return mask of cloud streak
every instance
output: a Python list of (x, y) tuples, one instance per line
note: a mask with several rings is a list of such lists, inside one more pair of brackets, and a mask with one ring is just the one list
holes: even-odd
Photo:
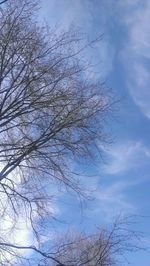
[(132, 213), (132, 214), (136, 212), (136, 206), (134, 206), (132, 202), (130, 202), (129, 198), (128, 198), (126, 193), (128, 189), (137, 185), (137, 183), (125, 181), (114, 181), (113, 184), (109, 184), (109, 186), (102, 186), (99, 190), (97, 194), (97, 206), (99, 206), (99, 212), (104, 214), (103, 215), (104, 219), (108, 220), (110, 222), (114, 217), (120, 213), (124, 214), (122, 215), (128, 215), (126, 214)]
[(109, 174), (114, 175), (127, 172), (127, 171), (136, 169), (140, 167), (144, 164), (149, 163), (150, 155), (150, 149), (143, 144), (142, 142), (138, 141), (128, 141), (121, 143), (114, 146), (106, 152), (109, 158), (109, 164), (105, 166), (104, 171), (105, 173)]
[[(123, 15), (121, 21), (126, 28), (127, 38), (124, 46), (122, 52), (121, 60), (123, 63), (126, 72), (127, 84), (130, 93), (135, 103), (140, 109), (145, 116), (150, 119), (150, 104), (149, 106), (150, 98), (150, 77), (149, 73), (150, 65), (150, 29), (149, 25), (150, 19), (150, 1), (145, 1), (141, 2), (137, 1), (129, 1), (126, 0), (124, 6), (125, 10), (129, 12), (124, 12), (125, 15)], [(131, 2), (133, 2), (134, 5), (131, 5)]]
[(107, 222), (111, 222), (115, 215), (118, 215), (120, 212), (125, 215), (134, 214), (138, 213), (138, 206), (133, 200), (130, 196), (129, 191), (135, 191), (148, 180), (147, 177), (147, 169), (149, 169), (150, 152), (150, 148), (146, 146), (143, 142), (139, 141), (130, 141), (132, 140), (120, 143), (113, 146), (106, 152), (109, 159), (109, 163), (104, 167), (103, 172), (104, 178), (100, 181), (100, 185), (97, 188), (95, 195), (95, 199), (96, 203), (93, 211), (94, 215), (99, 213)]

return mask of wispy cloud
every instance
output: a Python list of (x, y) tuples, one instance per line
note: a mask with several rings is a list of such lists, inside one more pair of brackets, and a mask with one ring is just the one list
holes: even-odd
[(138, 214), (138, 206), (133, 202), (129, 196), (128, 190), (135, 189), (144, 181), (140, 179), (134, 180), (128, 180), (124, 179), (122, 180), (113, 180), (113, 182), (109, 182), (109, 184), (103, 180), (103, 184), (98, 188), (94, 195), (95, 199), (91, 208), (88, 209), (86, 213), (86, 217), (90, 218), (91, 220), (93, 216), (94, 224), (99, 222), (103, 223), (111, 223), (116, 216), (120, 214), (125, 215), (123, 216)]
[(97, 194), (97, 206), (96, 210), (100, 212), (99, 213), (103, 214), (103, 218), (109, 221), (110, 222), (114, 217), (120, 213), (124, 214), (124, 215), (136, 213), (137, 208), (134, 205), (129, 199), (127, 196), (127, 190), (132, 187), (136, 186), (136, 183), (132, 182), (124, 181), (115, 181), (117, 182), (113, 182), (113, 184), (109, 184), (109, 186), (102, 186), (99, 190)]
[[(150, 148), (146, 146), (143, 142), (139, 141), (133, 141), (125, 141), (121, 143), (113, 145), (107, 152), (108, 159), (109, 163), (104, 167), (104, 178), (102, 178), (95, 194), (96, 200), (96, 207), (93, 212), (101, 214), (104, 219), (110, 222), (114, 216), (120, 213), (120, 212), (125, 215), (138, 213), (138, 207), (134, 201), (130, 198), (129, 193), (130, 190), (137, 190), (135, 189), (147, 182), (147, 174), (144, 173), (145, 169), (149, 169), (150, 152)], [(111, 175), (112, 178), (108, 178), (107, 175)]]
[(144, 0), (146, 1), (129, 1), (125, 0), (124, 7), (126, 11), (129, 10), (126, 13), (125, 11), (121, 19), (121, 21), (126, 28), (127, 38), (125, 44), (123, 47), (121, 59), (122, 62), (126, 71), (126, 78), (128, 87), (132, 97), (135, 103), (141, 110), (146, 117), (150, 119), (150, 104), (149, 106), (150, 98), (150, 77), (149, 73), (150, 65), (150, 29), (149, 25), (150, 21), (150, 1)]
[(124, 173), (127, 171), (136, 169), (140, 167), (144, 164), (149, 162), (150, 156), (150, 149), (143, 144), (142, 142), (138, 141), (137, 142), (133, 141), (127, 141), (122, 143), (112, 146), (112, 148), (107, 151), (107, 154), (109, 158), (109, 164), (105, 166), (104, 171), (105, 173), (113, 175), (117, 174)]

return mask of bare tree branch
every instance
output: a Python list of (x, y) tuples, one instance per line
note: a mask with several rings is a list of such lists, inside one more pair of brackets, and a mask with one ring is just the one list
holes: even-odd
[[(1, 209), (0, 214), (1, 220), (10, 217), (13, 222), (12, 228), (17, 222), (18, 218), (22, 215), (26, 223), (30, 224), (38, 242), (39, 240), (39, 229), (35, 221), (35, 216), (42, 218), (48, 213), (47, 206), (51, 202), (52, 198), (48, 191), (48, 187), (61, 185), (68, 189), (74, 190), (81, 196), (83, 193), (79, 184), (80, 179), (78, 173), (74, 173), (72, 169), (72, 164), (86, 160), (93, 160), (101, 155), (101, 145), (110, 142), (104, 129), (105, 122), (111, 113), (114, 102), (111, 92), (100, 82), (92, 81), (87, 78), (89, 63), (83, 59), (83, 51), (100, 38), (89, 43), (85, 42), (84, 35), (72, 28), (69, 31), (56, 34), (55, 30), (51, 30), (46, 27), (41, 27), (36, 23), (34, 13), (37, 9), (36, 1), (21, 0), (12, 0), (10, 1), (1, 1), (0, 4), (7, 2), (5, 6), (0, 8), (0, 194), (1, 192), (0, 203)], [(5, 234), (5, 228), (0, 230)], [(11, 246), (17, 249), (17, 245)], [(10, 246), (6, 243), (5, 248)]]
[(8, 1), (9, 0), (4, 0), (0, 2), (0, 5)]
[[(72, 231), (67, 234), (58, 237), (55, 242), (56, 242), (53, 248), (57, 259), (69, 266), (71, 265), (76, 266), (107, 266), (120, 265), (121, 260), (125, 261), (127, 252), (132, 252), (142, 250), (146, 250), (142, 241), (144, 236), (142, 233), (134, 230), (131, 230), (130, 227), (134, 217), (128, 217), (124, 218), (118, 217), (115, 221), (110, 230), (99, 228), (95, 234), (89, 235), (81, 232), (76, 232)], [(51, 265), (51, 262), (46, 264), (47, 265), (57, 266), (57, 263), (53, 261)]]
[(35, 252), (40, 254), (41, 256), (46, 258), (49, 259), (50, 259), (56, 262), (56, 264), (57, 262), (59, 266), (65, 266), (67, 265), (60, 262), (56, 258), (52, 256), (47, 253), (41, 251), (34, 246), (21, 246), (8, 243), (0, 242), (0, 246), (5, 247), (6, 247), (19, 250), (21, 249), (22, 250), (31, 250)]
[[(41, 27), (36, 23), (34, 13), (37, 9), (36, 1), (30, 0), (10, 0), (12, 1), (1, 1), (0, 4), (6, 2), (6, 5), (1, 5), (0, 12), (0, 217), (1, 221), (0, 228), (0, 266), (23, 265), (22, 260), (26, 261), (26, 265), (34, 265), (32, 260), (36, 260), (35, 265), (39, 266), (38, 255), (42, 256), (42, 265), (77, 266), (109, 266), (115, 265), (114, 254), (123, 254), (124, 250), (132, 251), (138, 247), (130, 242), (135, 234), (124, 233), (116, 223), (111, 231), (99, 230), (97, 234), (92, 236), (80, 235), (75, 239), (59, 243), (50, 253), (43, 247), (40, 239), (44, 226), (44, 217), (54, 218), (53, 212), (48, 209), (56, 193), (52, 194), (52, 189), (62, 187), (77, 192), (81, 197), (84, 193), (80, 185), (81, 177), (78, 172), (74, 173), (72, 165), (76, 163), (82, 164), (84, 160), (93, 161), (101, 158), (103, 146), (111, 142), (105, 129), (105, 125), (113, 109), (114, 99), (111, 92), (104, 83), (89, 79), (89, 63), (84, 60), (84, 50), (96, 41), (86, 43), (84, 35), (72, 28), (66, 32), (57, 32), (46, 27)], [(33, 233), (33, 245), (20, 245), (16, 243), (14, 233), (17, 228), (20, 216)], [(37, 254), (36, 258), (31, 254), (30, 258), (21, 252), (29, 249)], [(13, 240), (9, 241), (12, 234)], [(6, 229), (5, 223), (9, 225)], [(42, 220), (42, 226), (39, 225)]]

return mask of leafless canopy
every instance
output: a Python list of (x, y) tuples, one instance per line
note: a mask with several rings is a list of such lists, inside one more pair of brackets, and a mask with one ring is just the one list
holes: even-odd
[[(79, 232), (71, 231), (57, 239), (56, 243), (52, 249), (56, 253), (55, 258), (65, 265), (72, 266), (111, 266), (124, 265), (124, 261), (128, 262), (126, 258), (127, 251), (128, 252), (138, 251), (145, 247), (141, 244), (142, 235), (140, 232), (132, 231), (130, 227), (134, 219), (131, 217), (125, 218), (117, 217), (115, 221), (109, 230), (106, 230), (106, 228), (97, 228), (97, 230), (94, 234), (90, 235), (83, 233)], [(47, 262), (46, 266), (61, 266), (55, 261), (51, 262)]]
[[(102, 143), (106, 142), (106, 135), (103, 128), (104, 122), (111, 110), (112, 106), (112, 98), (110, 93), (104, 90), (102, 84), (88, 80), (88, 76), (87, 65), (82, 57), (82, 52), (86, 48), (85, 41), (82, 34), (72, 29), (66, 32), (60, 32), (57, 34), (55, 30), (51, 30), (46, 27), (40, 27), (35, 19), (34, 10), (36, 10), (36, 4), (34, 1), (22, 0), (11, 0), (0, 6), (0, 190), (1, 196), (0, 200), (1, 212), (0, 210), (1, 219), (5, 218), (9, 213), (15, 223), (22, 210), (25, 219), (29, 219), (35, 234), (37, 233), (34, 223), (34, 216), (42, 215), (46, 209), (44, 203), (51, 199), (44, 184), (48, 185), (55, 181), (79, 192), (78, 182), (72, 172), (72, 162), (85, 158), (92, 158)], [(6, 253), (6, 250), (13, 254), (16, 245), (5, 243), (2, 233), (0, 239), (1, 239), (0, 250), (4, 250), (3, 257)]]

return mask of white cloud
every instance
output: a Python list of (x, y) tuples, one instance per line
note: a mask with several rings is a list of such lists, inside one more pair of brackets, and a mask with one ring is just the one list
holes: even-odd
[(94, 207), (93, 209), (89, 211), (89, 216), (93, 215), (95, 217), (100, 216), (103, 223), (104, 222), (111, 223), (114, 218), (115, 217), (120, 214), (124, 216), (139, 214), (140, 209), (139, 208), (138, 204), (136, 204), (136, 201), (133, 201), (130, 195), (129, 191), (136, 191), (143, 183), (147, 182), (147, 178), (142, 175), (138, 176), (139, 177), (134, 178), (134, 176), (130, 174), (129, 176), (126, 176), (122, 179), (118, 178), (110, 181), (108, 179), (106, 183), (103, 179), (103, 184), (98, 188), (94, 195), (95, 195)]
[[(130, 196), (129, 191), (133, 191), (145, 182), (147, 182), (147, 175), (143, 172), (145, 168), (149, 167), (150, 153), (150, 148), (145, 145), (139, 141), (127, 141), (122, 143), (114, 145), (107, 151), (107, 155), (109, 158), (109, 163), (105, 166), (103, 174), (103, 178), (99, 179), (99, 184), (95, 182), (95, 188), (94, 195), (95, 199), (94, 204), (94, 208), (88, 211), (89, 218), (92, 214), (95, 217), (99, 215), (104, 222), (111, 222), (114, 217), (120, 213), (124, 215), (132, 215), (138, 213), (139, 209), (135, 201), (134, 203)], [(107, 174), (111, 175), (111, 177), (107, 178)]]
[(114, 184), (109, 184), (109, 186), (101, 186), (101, 187), (97, 193), (97, 197), (96, 198), (97, 202), (96, 207), (97, 205), (96, 211), (101, 213), (103, 216), (104, 220), (108, 220), (110, 222), (114, 217), (120, 213), (124, 215), (136, 213), (137, 209), (130, 201), (128, 198), (126, 193), (127, 189), (132, 187), (136, 185), (137, 183), (125, 181), (117, 181), (112, 183)]
[(111, 223), (116, 216), (120, 214), (124, 216), (133, 215), (138, 214), (139, 210), (138, 207), (135, 202), (133, 202), (128, 193), (129, 189), (134, 189), (142, 183), (146, 181), (142, 179), (127, 180), (125, 179), (121, 180), (113, 180), (113, 182), (105, 183), (105, 181), (103, 181), (103, 185), (100, 186), (94, 194), (95, 198), (93, 208), (88, 209), (86, 213), (87, 217), (89, 217), (89, 219), (93, 219), (90, 217), (93, 217), (94, 221), (94, 225), (96, 221), (99, 223), (99, 218), (101, 223)]
[[(18, 218), (15, 224), (14, 225), (14, 220), (9, 215), (5, 215), (5, 217), (1, 217), (0, 226), (0, 230), (1, 234), (0, 238), (2, 243), (4, 240), (4, 243), (12, 244), (20, 246), (30, 246), (31, 244), (32, 231), (30, 225), (26, 223), (23, 217), (18, 217)], [(6, 259), (7, 260), (15, 261), (17, 257), (18, 256), (14, 257), (8, 249), (8, 252), (6, 251), (1, 254), (1, 262), (5, 263)], [(18, 249), (20, 250), (15, 250), (16, 254), (26, 256), (27, 256), (32, 252), (28, 249), (29, 250), (24, 250)]]
[(137, 142), (133, 141), (129, 141), (123, 143), (112, 146), (112, 148), (107, 151), (107, 154), (110, 160), (109, 164), (106, 167), (105, 165), (104, 171), (105, 173), (113, 175), (117, 174), (124, 173), (129, 170), (133, 169), (133, 170), (138, 168), (140, 163), (140, 166), (148, 160), (149, 162), (150, 156), (150, 149), (143, 145), (142, 142), (138, 141)]
[(122, 59), (126, 71), (127, 79), (127, 84), (132, 97), (135, 103), (141, 110), (146, 117), (150, 119), (150, 78), (149, 71), (150, 67), (149, 63), (150, 57), (150, 26), (149, 28), (150, 20), (150, 1), (145, 0), (141, 2), (137, 1), (133, 1), (134, 3), (134, 10), (130, 2), (126, 0), (124, 6), (125, 10), (129, 12), (125, 12), (121, 20), (126, 28), (127, 32), (127, 40), (123, 47), (121, 61)]
[[(34, 230), (38, 224), (39, 218), (36, 211), (37, 207), (32, 205), (33, 214), (31, 223), (30, 210), (31, 212), (30, 206), (26, 203), (26, 204), (18, 198), (13, 198), (13, 194), (11, 195), (9, 189), (7, 193), (10, 193), (10, 199), (9, 194), (7, 195), (3, 190), (1, 185), (0, 190), (0, 236), (1, 242), (21, 246), (31, 246), (33, 245), (38, 246), (38, 242), (32, 226), (32, 221), (34, 224)], [(43, 218), (49, 215), (55, 216), (59, 213), (59, 209), (57, 205), (54, 201), (50, 201), (46, 203), (45, 209), (46, 207), (46, 212), (42, 212)], [(16, 171), (9, 175), (9, 180), (15, 180), (14, 187), (8, 180), (8, 185), (17, 191), (21, 193), (19, 189), (19, 185), (21, 180), (19, 174), (20, 173)], [(17, 255), (29, 256), (33, 251), (29, 249), (23, 250), (25, 249), (16, 249), (15, 251)], [(15, 257), (10, 253), (6, 251), (1, 256), (1, 260), (11, 259), (11, 261), (15, 261), (17, 258), (17, 256)], [(52, 238), (52, 233), (47, 231), (47, 238), (39, 237), (42, 243), (47, 240)], [(52, 188), (46, 184), (47, 190), (50, 190), (49, 193), (51, 196)], [(3, 182), (7, 184), (7, 181)], [(42, 185), (44, 186), (44, 182)], [(12, 201), (10, 200), (11, 197)], [(32, 188), (32, 184), (31, 185)]]

